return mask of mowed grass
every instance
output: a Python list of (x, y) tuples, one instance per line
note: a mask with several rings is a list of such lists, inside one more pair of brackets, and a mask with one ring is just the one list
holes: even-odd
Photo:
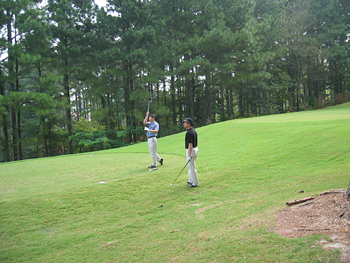
[[(0, 164), (0, 262), (339, 262), (340, 255), (338, 251), (324, 251), (317, 242), (322, 236), (316, 235), (305, 238), (292, 239), (280, 236), (271, 230), (276, 225), (276, 213), (284, 208), (287, 201), (313, 196), (330, 189), (344, 189), (349, 185), (350, 155), (350, 103), (323, 110), (241, 119), (224, 122), (196, 129), (199, 136), (199, 155), (196, 162), (201, 187), (191, 189), (187, 187), (187, 167), (174, 185), (170, 186), (185, 164), (184, 133), (158, 139), (158, 151), (164, 159), (164, 165), (149, 173), (147, 166), (152, 163), (146, 142), (122, 148), (83, 154), (31, 160)], [(297, 192), (304, 189), (302, 195)]]

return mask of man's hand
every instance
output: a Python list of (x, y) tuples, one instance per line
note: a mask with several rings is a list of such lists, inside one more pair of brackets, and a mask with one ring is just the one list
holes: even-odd
[(144, 126), (145, 125), (147, 124), (147, 120), (149, 115), (149, 111), (147, 111), (146, 116), (143, 122)]
[(145, 127), (144, 129), (145, 131), (149, 131), (149, 128)]

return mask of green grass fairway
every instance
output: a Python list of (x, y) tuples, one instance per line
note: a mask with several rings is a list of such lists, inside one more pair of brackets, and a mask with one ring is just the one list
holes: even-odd
[[(340, 255), (339, 251), (324, 251), (317, 242), (322, 237), (318, 235), (294, 239), (283, 237), (270, 230), (276, 223), (276, 213), (284, 208), (287, 201), (313, 196), (330, 189), (346, 189), (349, 183), (350, 159), (350, 103), (321, 110), (226, 121), (197, 129), (199, 140), (199, 152), (197, 163), (200, 186), (192, 189), (187, 187), (187, 167), (174, 185), (169, 187), (185, 164), (184, 133), (158, 139), (158, 151), (164, 159), (164, 165), (149, 173), (147, 166), (152, 163), (146, 142), (122, 148), (83, 154), (29, 160), (0, 164), (0, 262), (339, 262)], [(302, 195), (297, 192), (304, 189)]]

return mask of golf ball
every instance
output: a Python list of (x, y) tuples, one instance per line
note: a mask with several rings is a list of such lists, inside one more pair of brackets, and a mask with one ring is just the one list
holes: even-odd
[(172, 184), (169, 185), (172, 186)]

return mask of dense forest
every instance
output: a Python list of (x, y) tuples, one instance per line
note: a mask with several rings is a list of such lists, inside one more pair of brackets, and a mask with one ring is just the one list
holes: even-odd
[(2, 0), (0, 7), (0, 56), (0, 161), (2, 162), (119, 147), (144, 140), (143, 121), (148, 105), (160, 124), (160, 137), (183, 130), (181, 120), (185, 117), (192, 117), (197, 127), (231, 119), (316, 109), (348, 101), (350, 88), (350, 0), (108, 0), (106, 7), (100, 7), (90, 0)]

